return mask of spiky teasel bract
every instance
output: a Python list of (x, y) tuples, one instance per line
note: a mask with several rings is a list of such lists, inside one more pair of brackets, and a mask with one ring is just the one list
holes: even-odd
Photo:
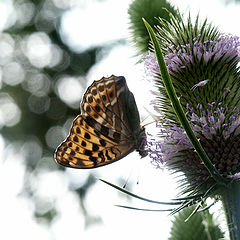
[(170, 18), (168, 12), (164, 9), (166, 9), (172, 13), (176, 12), (175, 11), (175, 8), (166, 0), (133, 0), (129, 6), (128, 12), (130, 21), (130, 26), (129, 28), (132, 34), (132, 42), (136, 47), (137, 48), (140, 55), (145, 54), (148, 49), (148, 45), (150, 39), (147, 33), (147, 29), (145, 27), (143, 21), (142, 23), (142, 18), (144, 18), (152, 25), (158, 24), (158, 20), (154, 17), (160, 17), (166, 19), (168, 22)]
[[(239, 156), (240, 150), (240, 125), (239, 106), (240, 94), (239, 85), (240, 81), (238, 64), (240, 58), (239, 51), (240, 43), (239, 38), (234, 36), (220, 33), (216, 28), (208, 24), (206, 20), (201, 24), (198, 16), (193, 24), (190, 15), (185, 23), (181, 15), (179, 13), (174, 16), (172, 15), (169, 23), (159, 18), (158, 35), (160, 44), (171, 79), (177, 95), (191, 125), (191, 126), (212, 163), (220, 174), (227, 178), (235, 178), (238, 174), (240, 170), (240, 160)], [(160, 93), (157, 97), (157, 106), (163, 114), (166, 122), (159, 124), (159, 129), (158, 138), (148, 142), (150, 154), (155, 165), (164, 164), (174, 172), (182, 173), (184, 177), (182, 178), (181, 185), (184, 193), (193, 193), (198, 194), (211, 193), (221, 191), (217, 184), (208, 171), (195, 151), (190, 142), (177, 118), (170, 101), (157, 67), (157, 62), (153, 53), (150, 51), (144, 60), (146, 67), (153, 75), (157, 89)]]

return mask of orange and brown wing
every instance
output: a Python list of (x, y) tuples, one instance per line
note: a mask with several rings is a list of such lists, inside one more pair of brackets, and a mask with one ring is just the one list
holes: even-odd
[(90, 125), (99, 131), (104, 135), (112, 139), (116, 142), (123, 141), (127, 141), (132, 136), (132, 132), (125, 117), (124, 108), (123, 104), (126, 104), (119, 95), (125, 91), (129, 91), (124, 77), (117, 77), (113, 75), (108, 78), (103, 77), (101, 80), (95, 81), (89, 86), (84, 95), (81, 106), (82, 115), (84, 116), (89, 125)]
[(122, 158), (134, 150), (134, 145), (126, 143), (118, 144), (107, 137), (103, 135), (97, 130), (92, 127), (87, 123), (82, 115), (79, 115), (74, 121), (69, 135), (66, 139), (57, 149), (55, 153), (55, 158), (58, 163), (66, 167), (79, 168), (86, 169), (98, 167), (111, 163), (118, 160)]

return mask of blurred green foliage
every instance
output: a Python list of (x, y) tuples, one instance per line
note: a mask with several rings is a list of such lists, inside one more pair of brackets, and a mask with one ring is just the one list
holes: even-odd
[(173, 221), (172, 220), (172, 225), (169, 240), (204, 240), (208, 239), (215, 240), (221, 239), (225, 236), (224, 235), (218, 224), (214, 218), (212, 214), (210, 214), (208, 210), (206, 210), (202, 212), (197, 212), (194, 214), (189, 218), (189, 217), (192, 213), (194, 210), (195, 206), (191, 206), (191, 207), (186, 208), (179, 212), (177, 216), (176, 214)]
[(148, 51), (150, 39), (147, 31), (142, 19), (143, 18), (152, 26), (154, 26), (159, 25), (159, 21), (156, 19), (160, 17), (168, 21), (170, 20), (169, 13), (170, 11), (173, 15), (176, 11), (175, 9), (168, 1), (164, 0), (135, 0), (130, 4), (128, 12), (130, 19), (130, 29), (132, 37), (132, 41), (138, 51), (138, 54), (144, 54)]

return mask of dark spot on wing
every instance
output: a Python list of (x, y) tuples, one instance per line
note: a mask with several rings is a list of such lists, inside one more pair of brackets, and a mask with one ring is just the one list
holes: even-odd
[(112, 147), (111, 149), (110, 147), (111, 152), (114, 154), (115, 158), (117, 157), (117, 153), (114, 152)]
[(84, 152), (85, 155), (90, 156), (92, 155), (92, 151), (85, 149)]
[(92, 151), (98, 151), (99, 150), (99, 146), (97, 144), (93, 143), (92, 147)]
[(93, 100), (92, 96), (89, 96), (88, 98), (88, 102), (91, 103), (93, 102)]
[(112, 98), (113, 98), (114, 95), (112, 91), (109, 93), (109, 97)]
[(102, 125), (100, 130), (101, 134), (102, 134), (106, 136), (108, 136), (109, 132), (109, 128), (106, 127)]
[(79, 140), (77, 136), (74, 136), (73, 139), (75, 142), (79, 142)]
[(98, 154), (98, 155), (101, 159), (102, 161), (100, 162), (104, 162), (105, 160), (104, 156), (102, 151), (101, 150)]
[(99, 91), (102, 92), (104, 91), (104, 85), (102, 85), (99, 87)]
[(85, 132), (84, 136), (86, 139), (90, 139), (92, 137), (88, 134), (90, 133)]
[(97, 95), (97, 91), (98, 90), (94, 89), (93, 88), (92, 93), (95, 97)]
[(106, 96), (104, 95), (102, 95), (102, 100), (105, 101), (106, 101)]
[(88, 105), (87, 104), (86, 110), (89, 114), (91, 111), (91, 107)]
[(96, 104), (95, 109), (98, 113), (99, 111), (100, 113), (101, 109), (98, 104), (97, 106)]
[(81, 132), (80, 128), (78, 127), (77, 126), (76, 131), (79, 135)]
[(70, 155), (74, 156), (76, 154), (74, 150), (71, 150)]
[(107, 160), (112, 160), (112, 159), (108, 154), (108, 150), (106, 150), (106, 154)]
[(105, 147), (103, 146), (106, 146), (106, 141), (104, 139), (100, 139), (99, 142), (101, 145), (101, 146)]
[(113, 82), (111, 82), (106, 85), (107, 88), (111, 88), (113, 84)]
[(93, 161), (95, 168), (97, 165), (97, 158), (92, 156), (91, 157), (90, 155), (89, 160)]

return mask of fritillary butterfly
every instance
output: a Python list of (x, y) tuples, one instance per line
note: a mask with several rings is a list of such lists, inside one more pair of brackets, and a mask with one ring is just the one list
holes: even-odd
[(73, 122), (69, 135), (60, 145), (56, 150), (55, 157), (57, 163), (66, 167), (85, 169), (100, 167), (119, 160), (135, 150), (143, 157), (147, 156), (147, 152), (144, 148), (145, 134), (145, 128), (140, 126), (140, 119), (137, 107), (133, 94), (128, 88), (125, 78), (122, 76), (115, 76), (113, 75), (108, 78), (103, 77), (102, 79), (93, 82), (87, 89), (83, 97), (81, 105), (81, 115), (77, 116)]

